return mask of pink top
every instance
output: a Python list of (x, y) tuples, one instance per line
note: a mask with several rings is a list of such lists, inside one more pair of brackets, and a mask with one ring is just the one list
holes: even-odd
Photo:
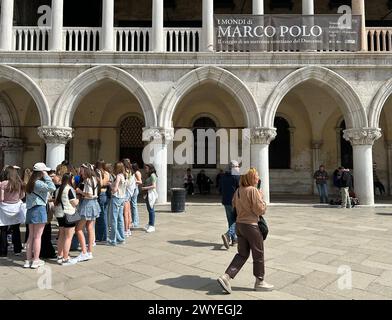
[(0, 202), (11, 203), (16, 203), (20, 201), (25, 195), (25, 192), (21, 191), (22, 190), (15, 192), (11, 193), (7, 191), (8, 180), (7, 180), (0, 183)]

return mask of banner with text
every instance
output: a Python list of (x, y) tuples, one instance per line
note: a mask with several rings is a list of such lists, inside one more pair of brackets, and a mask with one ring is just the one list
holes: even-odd
[(304, 15), (214, 15), (215, 29), (215, 51), (243, 51), (247, 52), (270, 51), (361, 51), (361, 16), (333, 15), (316, 15), (312, 16)]

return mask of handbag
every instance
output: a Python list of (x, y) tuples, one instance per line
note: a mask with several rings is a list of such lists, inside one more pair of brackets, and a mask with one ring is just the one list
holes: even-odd
[[(76, 210), (74, 214), (70, 214), (64, 213), (65, 220), (67, 224), (73, 224), (79, 222), (81, 220), (81, 216), (78, 210)], [(64, 206), (61, 200), (60, 202), (60, 203), (62, 207), (63, 211), (64, 210)]]
[[(263, 238), (263, 240), (266, 240), (267, 237), (269, 232), (268, 226), (266, 221), (261, 215), (258, 222), (258, 226)], [(233, 209), (233, 213), (236, 220), (237, 218), (237, 212), (235, 206)], [(240, 198), (239, 190), (237, 192), (238, 196), (239, 200)]]

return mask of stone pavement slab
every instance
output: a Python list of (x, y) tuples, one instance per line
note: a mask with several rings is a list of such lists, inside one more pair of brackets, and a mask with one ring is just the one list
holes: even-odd
[[(113, 247), (100, 243), (94, 248), (94, 260), (67, 267), (58, 266), (54, 260), (47, 261), (46, 267), (40, 270), (22, 269), (24, 254), (18, 258), (11, 253), (7, 258), (0, 258), (0, 299), (126, 299), (141, 300), (146, 299), (161, 300), (168, 299), (195, 300), (206, 299), (217, 300), (340, 299), (392, 299), (392, 215), (388, 215), (390, 208), (355, 208), (350, 211), (336, 208), (304, 206), (270, 206), (266, 218), (270, 227), (270, 235), (265, 243), (266, 281), (275, 285), (274, 292), (254, 292), (253, 287), (254, 282), (252, 258), (247, 261), (241, 271), (232, 282), (233, 294), (225, 295), (215, 279), (224, 272), (236, 253), (235, 247), (225, 250), (220, 235), (227, 231), (227, 223), (223, 207), (219, 205), (187, 206), (185, 213), (177, 214), (169, 212), (169, 207), (158, 207), (157, 212), (157, 232), (149, 234), (140, 229), (134, 231), (125, 245)], [(140, 206), (141, 226), (147, 222), (148, 217), (145, 207)], [(341, 289), (338, 285), (347, 275), (353, 287)], [(349, 273), (341, 273), (342, 266), (349, 268)], [(79, 252), (71, 252), (75, 257)]]

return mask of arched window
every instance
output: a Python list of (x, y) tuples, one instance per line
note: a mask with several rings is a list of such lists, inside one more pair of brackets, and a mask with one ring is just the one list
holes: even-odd
[(143, 153), (144, 144), (142, 138), (144, 124), (143, 120), (136, 116), (128, 116), (121, 122), (120, 127), (120, 159), (129, 158), (132, 162), (136, 162), (140, 167), (143, 166), (142, 151)]
[(214, 164), (208, 164), (208, 153), (211, 152), (216, 152), (215, 148), (210, 147), (207, 137), (205, 140), (205, 159), (204, 164), (197, 164), (197, 129), (205, 129), (203, 130), (214, 129), (216, 132), (216, 124), (211, 118), (207, 117), (200, 117), (195, 121), (193, 125), (194, 143), (194, 162), (195, 162), (193, 166), (195, 168), (216, 168), (216, 163)]
[(346, 125), (344, 119), (341, 123), (340, 128), (341, 128), (340, 133), (340, 152), (341, 166), (351, 169), (353, 168), (353, 149), (351, 143), (343, 138), (344, 130), (346, 129)]
[(274, 121), (274, 126), (277, 130), (277, 135), (275, 139), (271, 143), (269, 149), (269, 161), (270, 169), (290, 169), (291, 165), (291, 151), (290, 130), (289, 132), (290, 125), (285, 118), (277, 116)]

